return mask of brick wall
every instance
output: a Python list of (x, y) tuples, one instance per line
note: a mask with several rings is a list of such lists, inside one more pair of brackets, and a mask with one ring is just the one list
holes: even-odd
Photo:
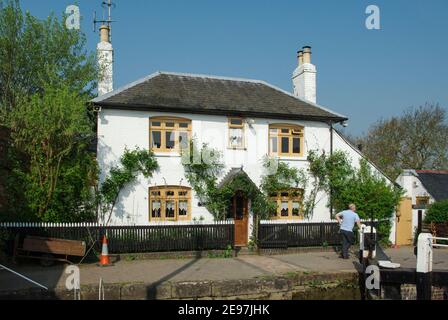
[[(415, 285), (402, 285), (401, 288), (402, 300), (416, 300), (417, 296), (417, 292), (416, 287)], [(448, 300), (448, 287), (442, 288), (437, 287), (433, 287), (432, 290), (432, 300)]]

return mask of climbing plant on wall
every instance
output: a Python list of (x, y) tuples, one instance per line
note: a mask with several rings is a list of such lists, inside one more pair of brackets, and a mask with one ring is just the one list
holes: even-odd
[(306, 184), (306, 176), (304, 172), (296, 168), (291, 168), (287, 163), (279, 161), (277, 158), (264, 157), (263, 162), (264, 173), (261, 179), (260, 189), (263, 191), (264, 201), (260, 209), (263, 219), (268, 219), (270, 215), (268, 214), (276, 210), (276, 203), (270, 199), (270, 195), (277, 192), (294, 188), (299, 188), (304, 189), (304, 185)]
[(182, 150), (181, 156), (186, 178), (195, 192), (201, 203), (207, 206), (207, 208), (213, 215), (216, 220), (223, 220), (225, 216), (223, 217), (226, 206), (226, 202), (224, 196), (217, 186), (218, 178), (221, 176), (225, 166), (221, 160), (222, 154), (218, 151), (208, 146), (208, 144), (203, 144), (199, 150), (197, 147), (198, 143), (196, 137), (190, 140), (189, 148)]
[[(317, 199), (319, 192), (325, 192), (332, 195), (339, 194), (346, 186), (346, 180), (354, 172), (347, 154), (341, 151), (337, 151), (330, 155), (328, 155), (324, 152), (319, 152), (311, 149), (307, 159), (309, 163), (308, 175), (305, 175), (309, 178), (305, 181), (306, 188), (309, 192), (304, 202), (305, 214), (310, 217), (312, 216), (318, 200)], [(327, 205), (330, 207), (332, 205), (330, 202), (332, 198), (329, 197)]]
[(124, 153), (119, 160), (120, 165), (112, 167), (108, 175), (99, 188), (97, 195), (97, 200), (99, 216), (99, 220), (106, 223), (106, 225), (109, 224), (114, 208), (119, 198), (120, 193), (124, 187), (136, 179), (140, 172), (146, 178), (150, 178), (159, 167), (156, 159), (152, 151), (141, 150), (138, 148), (132, 150), (125, 149)]
[(182, 152), (182, 161), (184, 168), (186, 177), (202, 204), (204, 204), (217, 221), (226, 219), (231, 200), (237, 190), (242, 190), (249, 199), (251, 199), (252, 211), (260, 215), (267, 214), (268, 210), (266, 209), (267, 203), (266, 199), (255, 184), (245, 175), (237, 175), (220, 188), (218, 185), (218, 179), (223, 176), (225, 166), (221, 159), (222, 153), (212, 148), (207, 144), (202, 144), (201, 149), (198, 149), (196, 139), (192, 139), (190, 143), (190, 147)]

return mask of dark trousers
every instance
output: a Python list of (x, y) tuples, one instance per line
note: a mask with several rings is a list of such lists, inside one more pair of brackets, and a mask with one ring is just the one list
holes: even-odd
[(341, 239), (342, 243), (342, 256), (343, 258), (348, 259), (349, 257), (349, 247), (355, 243), (355, 237), (353, 232), (348, 231), (344, 230), (340, 230)]

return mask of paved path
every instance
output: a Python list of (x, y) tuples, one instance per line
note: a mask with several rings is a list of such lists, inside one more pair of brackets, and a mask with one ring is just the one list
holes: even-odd
[[(104, 283), (161, 283), (167, 281), (231, 280), (242, 279), (299, 272), (320, 272), (324, 273), (341, 272), (355, 272), (354, 266), (355, 256), (350, 260), (340, 260), (335, 252), (313, 252), (296, 254), (269, 256), (263, 256), (251, 255), (228, 259), (210, 259), (206, 258), (198, 259), (174, 259), (154, 260), (120, 261), (111, 267), (101, 268), (94, 265), (81, 265), (81, 284), (97, 284), (102, 276)], [(46, 286), (52, 288), (64, 285), (67, 276), (64, 272), (66, 266), (60, 265), (48, 268), (44, 268), (36, 265), (13, 267), (13, 269)], [(3, 270), (0, 270), (0, 290), (16, 290), (31, 287), (29, 283)], [(412, 248), (402, 248), (398, 249), (389, 249), (385, 252), (392, 257), (393, 261), (400, 263), (405, 267), (415, 267), (415, 259)], [(448, 269), (448, 250), (437, 250), (434, 257), (434, 269)]]
[[(402, 247), (398, 249), (386, 249), (385, 251), (388, 256), (391, 257), (392, 262), (396, 262), (401, 264), (401, 267), (406, 268), (416, 268), (416, 257), (414, 254), (414, 248), (408, 247)], [(439, 269), (448, 271), (448, 249), (439, 249), (437, 248), (433, 250), (433, 269), (435, 270)]]

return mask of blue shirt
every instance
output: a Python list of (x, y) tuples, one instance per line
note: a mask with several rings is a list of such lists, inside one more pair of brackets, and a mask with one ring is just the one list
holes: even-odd
[(340, 227), (342, 231), (343, 230), (353, 232), (353, 230), (354, 226), (357, 221), (360, 221), (358, 214), (357, 214), (351, 210), (348, 210), (344, 211), (339, 214), (341, 217), (343, 219)]

